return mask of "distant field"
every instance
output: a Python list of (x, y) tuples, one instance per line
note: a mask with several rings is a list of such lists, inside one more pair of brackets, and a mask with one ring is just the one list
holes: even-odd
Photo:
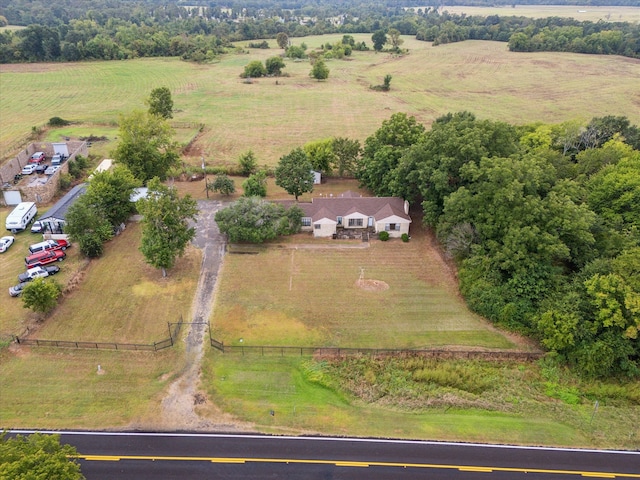
[(507, 16), (520, 16), (536, 18), (557, 17), (569, 17), (581, 21), (590, 21), (595, 22), (599, 21), (622, 22), (636, 23), (640, 22), (640, 7), (622, 6), (591, 6), (569, 5), (515, 5), (515, 7), (505, 6), (476, 7), (472, 6), (445, 6), (441, 9), (453, 14), (460, 14), (486, 16), (492, 15)]
[[(329, 60), (330, 78), (319, 83), (309, 77), (310, 63), (286, 61), (285, 78), (259, 79), (248, 85), (238, 76), (249, 61), (281, 54), (281, 49), (252, 50), (247, 54), (230, 54), (211, 65), (194, 65), (174, 58), (68, 64), (0, 65), (0, 158), (6, 158), (24, 145), (32, 126), (43, 126), (53, 115), (94, 127), (102, 125), (113, 128), (120, 113), (145, 108), (144, 101), (154, 87), (167, 86), (172, 92), (175, 106), (174, 125), (204, 123), (205, 128), (187, 162), (198, 164), (202, 154), (209, 165), (235, 163), (242, 152), (253, 149), (260, 164), (275, 165), (282, 155), (309, 141), (338, 135), (364, 140), (395, 112), (407, 112), (426, 125), (447, 112), (468, 110), (483, 118), (497, 119), (519, 124), (537, 122), (555, 123), (577, 118), (585, 121), (596, 115), (626, 115), (635, 124), (640, 123), (640, 92), (636, 86), (640, 74), (640, 61), (627, 58), (556, 53), (511, 53), (505, 43), (472, 41), (434, 47), (406, 36), (404, 45), (411, 53), (403, 57), (356, 51), (350, 60)], [(340, 39), (341, 35), (292, 39), (295, 45), (304, 41), (311, 48)], [(392, 74), (391, 91), (387, 93), (374, 92), (368, 86), (382, 83), (385, 74)], [(371, 44), (371, 35), (356, 35), (357, 39)], [(188, 139), (194, 130), (181, 133), (181, 138)]]

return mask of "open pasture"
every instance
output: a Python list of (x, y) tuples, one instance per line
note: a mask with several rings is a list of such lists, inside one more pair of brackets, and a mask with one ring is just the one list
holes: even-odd
[[(225, 258), (212, 323), (214, 337), (228, 344), (361, 347), (382, 348), (418, 348), (448, 345), (477, 346), (495, 348), (515, 348), (512, 343), (470, 312), (458, 295), (453, 277), (418, 225), (414, 223), (411, 242), (403, 243), (399, 240), (386, 242), (372, 241), (370, 248), (361, 248), (361, 243), (307, 245), (311, 240), (307, 234), (299, 234), (301, 245), (288, 243), (286, 249), (273, 244), (253, 255), (230, 254)], [(361, 276), (374, 288), (363, 288), (357, 284)]]
[[(115, 126), (120, 113), (145, 108), (144, 101), (154, 87), (165, 86), (171, 90), (174, 101), (174, 125), (205, 124), (205, 129), (195, 143), (193, 158), (185, 158), (186, 162), (198, 165), (202, 154), (210, 165), (236, 163), (239, 155), (252, 148), (259, 164), (275, 165), (282, 155), (309, 141), (336, 136), (342, 136), (364, 140), (395, 112), (407, 112), (426, 125), (447, 112), (469, 110), (479, 116), (519, 124), (535, 122), (556, 123), (577, 118), (586, 121), (594, 116), (625, 115), (634, 123), (640, 123), (640, 93), (636, 87), (640, 72), (640, 61), (622, 57), (551, 53), (511, 53), (505, 43), (471, 41), (435, 47), (406, 36), (403, 47), (409, 48), (409, 54), (402, 57), (372, 52), (354, 52), (350, 60), (328, 60), (330, 75), (328, 81), (318, 82), (309, 77), (309, 62), (286, 60), (285, 77), (256, 79), (249, 84), (239, 77), (247, 63), (280, 54), (272, 40), (272, 48), (225, 55), (214, 64), (198, 65), (171, 58), (68, 64), (0, 65), (0, 111), (0, 156), (5, 159), (24, 146), (33, 126), (43, 126), (53, 115), (84, 124)], [(305, 42), (311, 48), (339, 40), (341, 35), (291, 39), (295, 45)], [(369, 86), (381, 84), (386, 73), (392, 75), (391, 92), (374, 92)], [(355, 35), (356, 39), (371, 45), (370, 35)]]
[(486, 7), (474, 6), (445, 6), (441, 9), (453, 14), (472, 16), (488, 16), (492, 15), (507, 16), (521, 16), (535, 18), (557, 17), (566, 18), (573, 18), (580, 21), (592, 21), (623, 22), (636, 23), (640, 22), (640, 7), (625, 6), (569, 5), (517, 5), (513, 6), (490, 6)]

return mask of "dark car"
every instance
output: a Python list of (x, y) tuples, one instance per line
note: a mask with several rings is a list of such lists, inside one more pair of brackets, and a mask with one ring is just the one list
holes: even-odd
[(24, 288), (24, 287), (28, 285), (28, 283), (27, 282), (23, 282), (9, 288), (9, 292), (10, 296), (15, 297), (19, 296)]
[(42, 164), (38, 164), (35, 169), (35, 173), (39, 174), (43, 174), (46, 170), (48, 167), (48, 165), (44, 163), (40, 163)]
[(49, 265), (45, 266), (41, 266), (28, 269), (27, 271), (23, 273), (18, 275), (19, 282), (24, 283), (28, 282), (36, 278), (45, 277), (49, 276), (54, 275), (60, 271), (60, 267), (56, 265)]

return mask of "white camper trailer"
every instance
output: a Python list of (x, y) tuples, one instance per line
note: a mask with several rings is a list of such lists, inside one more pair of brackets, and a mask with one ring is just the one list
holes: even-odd
[(34, 219), (37, 214), (37, 208), (35, 202), (22, 202), (16, 206), (14, 210), (7, 216), (5, 225), (7, 230), (11, 231), (13, 234), (26, 229), (30, 222)]

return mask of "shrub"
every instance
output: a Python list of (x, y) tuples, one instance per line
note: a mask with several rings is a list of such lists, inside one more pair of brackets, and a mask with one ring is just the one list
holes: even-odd
[(48, 124), (50, 126), (55, 127), (66, 126), (70, 124), (70, 122), (61, 118), (56, 116), (49, 119)]
[(378, 234), (378, 236), (379, 240), (384, 241), (390, 240), (389, 239), (389, 234), (387, 231), (383, 231)]
[(60, 181), (59, 185), (61, 190), (64, 190), (68, 189), (71, 185), (72, 181), (72, 177), (68, 174), (69, 173), (65, 174), (64, 173), (60, 175)]
[(401, 236), (401, 240), (406, 243), (409, 242), (410, 238), (408, 234), (407, 233), (403, 233)]

